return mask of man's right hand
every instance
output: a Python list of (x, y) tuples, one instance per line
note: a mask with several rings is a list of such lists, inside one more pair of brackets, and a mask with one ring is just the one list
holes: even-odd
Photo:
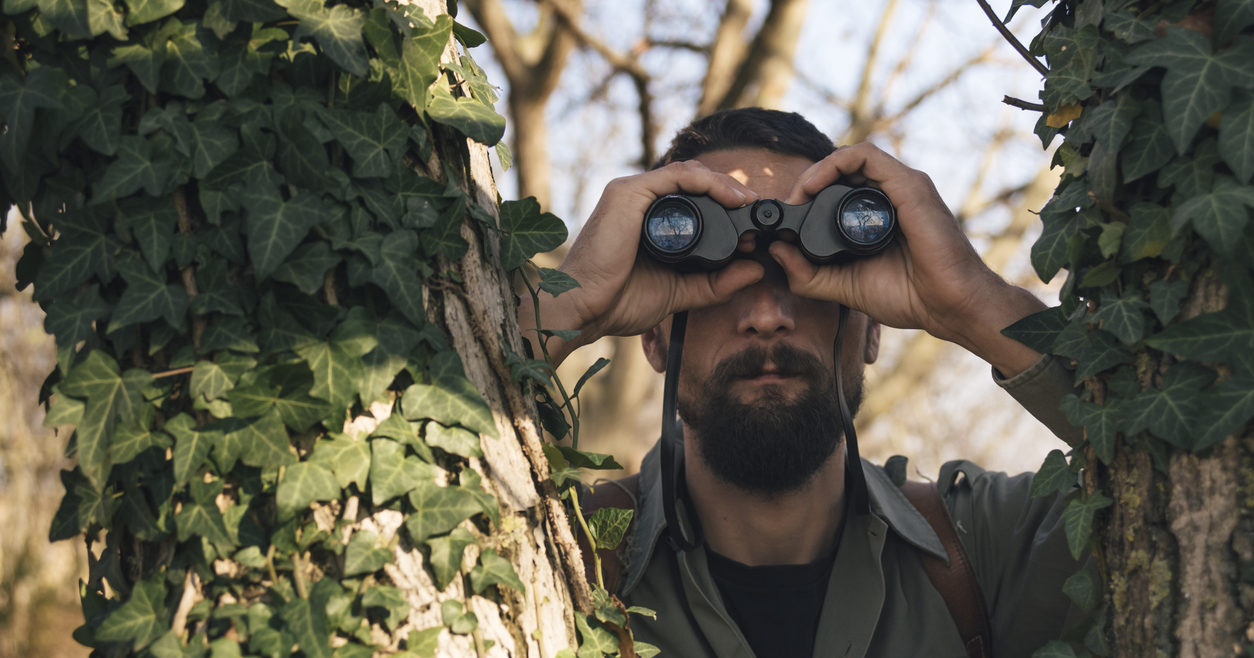
[(575, 278), (581, 286), (556, 297), (541, 292), (538, 323), (530, 300), (524, 300), (519, 309), (519, 322), (525, 339), (538, 340), (537, 326), (550, 330), (579, 330), (579, 336), (570, 341), (550, 337), (547, 346), (555, 367), (574, 349), (608, 335), (637, 335), (659, 324), (672, 313), (717, 304), (763, 277), (763, 265), (748, 259), (738, 259), (717, 271), (681, 274), (638, 253), (643, 217), (652, 201), (671, 193), (704, 194), (728, 208), (740, 207), (757, 200), (757, 195), (732, 177), (712, 171), (695, 161), (673, 163), (661, 168), (611, 181), (559, 269)]

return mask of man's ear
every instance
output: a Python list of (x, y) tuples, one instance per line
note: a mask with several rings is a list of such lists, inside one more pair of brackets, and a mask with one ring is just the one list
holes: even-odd
[(667, 358), (668, 342), (667, 334), (663, 331), (661, 323), (641, 334), (641, 344), (647, 360), (653, 369), (659, 373), (665, 372)]
[(863, 359), (866, 364), (872, 364), (877, 360), (880, 341), (881, 329), (881, 325), (877, 322), (868, 318), (867, 323), (865, 339)]

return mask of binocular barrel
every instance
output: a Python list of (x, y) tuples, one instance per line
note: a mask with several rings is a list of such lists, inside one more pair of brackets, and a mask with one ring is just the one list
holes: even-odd
[(872, 187), (852, 187), (836, 184), (823, 189), (811, 202), (793, 206), (769, 198), (741, 208), (726, 209), (705, 195), (667, 195), (656, 200), (646, 212), (642, 228), (642, 246), (656, 260), (682, 268), (718, 269), (733, 257), (740, 237), (748, 232), (755, 231), (772, 239), (774, 234), (789, 232), (796, 236), (799, 247), (812, 262), (826, 263), (850, 256), (864, 256), (880, 252), (891, 242), (896, 226), (896, 210), (883, 192)]

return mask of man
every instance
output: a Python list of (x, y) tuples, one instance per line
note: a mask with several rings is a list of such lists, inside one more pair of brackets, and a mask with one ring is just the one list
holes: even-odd
[[(670, 315), (690, 309), (677, 404), (683, 424), (683, 486), (672, 513), (681, 528), (667, 527), (656, 448), (642, 463), (635, 521), (627, 544), (620, 595), (630, 603), (656, 609), (658, 620), (634, 620), (635, 635), (674, 656), (963, 656), (967, 652), (945, 602), (921, 568), (921, 554), (946, 555), (940, 541), (884, 468), (864, 464), (869, 510), (852, 509), (833, 372), (837, 372), (855, 410), (863, 365), (875, 361), (881, 325), (920, 329), (964, 347), (989, 362), (1002, 386), (1065, 439), (1079, 440), (1056, 409), (1071, 380), (1059, 365), (1001, 334), (1002, 328), (1044, 307), (1032, 294), (1008, 284), (983, 264), (927, 177), (866, 143), (838, 149), (799, 115), (752, 109), (720, 113), (697, 121), (678, 135), (659, 169), (612, 181), (561, 266), (582, 284), (574, 291), (540, 300), (544, 328), (580, 330), (577, 339), (548, 345), (556, 360), (605, 335), (640, 335), (653, 368), (665, 370)], [(963, 462), (945, 465), (938, 482), (989, 609), (994, 656), (1027, 655), (1060, 634), (1067, 608), (1060, 583), (1079, 567), (1068, 555), (1056, 501), (1029, 497), (1030, 477), (1008, 478)], [(713, 273), (679, 273), (637, 252), (643, 214), (653, 200), (668, 193), (704, 194), (730, 209), (768, 198), (802, 204), (836, 180), (876, 185), (896, 206), (901, 233), (884, 253), (839, 264), (815, 265), (787, 240), (758, 244), (752, 235), (740, 240), (740, 257)], [(838, 370), (832, 356), (841, 304), (853, 309), (840, 341)], [(522, 327), (536, 326), (527, 303), (522, 305)]]

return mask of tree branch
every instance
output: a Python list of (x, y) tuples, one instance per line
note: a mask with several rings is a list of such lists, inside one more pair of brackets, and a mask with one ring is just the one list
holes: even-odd
[(1020, 109), (1041, 112), (1045, 112), (1047, 108), (1042, 104), (1034, 103), (1009, 96), (1004, 96), (1003, 103)]
[(996, 15), (986, 0), (976, 0), (981, 8), (994, 26), (1007, 42), (1043, 77), (1048, 74), (1049, 69), (1034, 56), (1028, 50)]
[[(792, 63), (806, 9), (806, 0), (772, 0), (769, 12), (749, 48), (748, 53), (729, 89), (718, 104), (719, 109), (751, 105), (769, 106), (776, 105), (794, 74)], [(751, 99), (746, 91), (755, 85), (759, 86), (756, 95)]]
[(706, 115), (716, 110), (732, 85), (737, 68), (744, 58), (745, 44), (742, 35), (752, 13), (752, 5), (750, 0), (727, 0), (726, 4), (713, 40), (708, 47), (708, 62), (696, 113), (699, 117)]

